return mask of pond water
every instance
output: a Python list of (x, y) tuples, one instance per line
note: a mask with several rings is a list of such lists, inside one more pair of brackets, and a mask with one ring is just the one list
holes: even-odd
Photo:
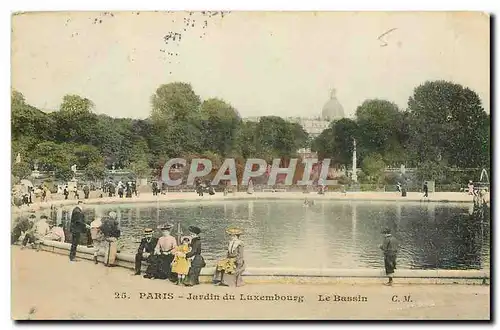
[(144, 227), (155, 227), (167, 221), (175, 225), (172, 233), (176, 235), (178, 225), (185, 234), (189, 225), (196, 225), (202, 229), (203, 254), (209, 266), (225, 255), (228, 239), (224, 229), (232, 225), (244, 229), (245, 257), (249, 267), (286, 267), (356, 269), (369, 268), (383, 268), (383, 259), (379, 246), (384, 238), (380, 233), (384, 227), (390, 227), (401, 244), (397, 263), (400, 269), (475, 269), (490, 268), (490, 221), (483, 223), (472, 218), (472, 205), (461, 204), (410, 203), (327, 201), (317, 201), (314, 206), (304, 207), (301, 201), (222, 201), (197, 203), (175, 203), (155, 205), (119, 205), (97, 206), (92, 210), (86, 212), (90, 222), (96, 214), (105, 214), (112, 210), (118, 212), (122, 233), (120, 240), (121, 252), (135, 253)]

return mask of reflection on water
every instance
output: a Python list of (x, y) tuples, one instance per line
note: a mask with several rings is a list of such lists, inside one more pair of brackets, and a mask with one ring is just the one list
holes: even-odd
[(231, 201), (196, 204), (182, 203), (147, 207), (134, 205), (110, 206), (97, 206), (94, 210), (86, 211), (90, 220), (97, 214), (104, 214), (112, 210), (117, 211), (122, 229), (121, 243), (123, 252), (135, 253), (143, 228), (148, 227), (156, 228), (158, 224), (168, 221), (175, 224), (173, 232), (175, 236), (178, 224), (185, 233), (188, 226), (195, 225), (203, 229), (203, 253), (209, 265), (224, 255), (227, 245), (225, 230), (229, 225), (243, 228), (247, 264), (253, 267), (348, 268), (383, 268), (383, 262), (381, 252), (378, 247), (382, 240), (381, 229), (387, 226), (393, 229), (400, 243), (400, 251), (398, 261), (399, 268), (428, 269), (477, 269), (489, 267), (489, 224), (471, 219), (468, 206), (428, 203), (378, 203), (331, 201), (317, 201), (312, 207), (304, 207), (300, 201)]

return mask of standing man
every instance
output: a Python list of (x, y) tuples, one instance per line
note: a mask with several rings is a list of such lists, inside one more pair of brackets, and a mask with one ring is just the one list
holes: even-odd
[(424, 192), (424, 196), (422, 197), (428, 197), (428, 185), (427, 180), (426, 182), (424, 182), (423, 190)]
[(384, 254), (384, 261), (386, 274), (389, 279), (385, 285), (391, 286), (393, 281), (392, 277), (396, 268), (397, 253), (398, 249), (397, 242), (395, 238), (391, 235), (391, 231), (388, 227), (381, 232), (384, 236), (383, 242), (380, 247)]
[(86, 183), (83, 188), (84, 196), (85, 199), (88, 199), (89, 197), (90, 189), (88, 185)]
[(156, 246), (159, 238), (153, 238), (153, 229), (147, 227), (144, 231), (144, 237), (141, 241), (137, 252), (135, 258), (135, 271), (134, 275), (141, 275), (141, 269), (142, 261), (145, 260), (150, 264)]
[(70, 261), (78, 261), (74, 258), (76, 257), (76, 253), (78, 242), (79, 244), (81, 234), (86, 232), (88, 225), (85, 224), (84, 214), (79, 202), (77, 206), (73, 210), (71, 216), (70, 233), (71, 231), (72, 240), (70, 252), (69, 257)]
[(114, 266), (117, 254), (117, 241), (121, 234), (121, 232), (118, 225), (117, 216), (116, 212), (109, 212), (109, 219), (104, 222), (101, 227), (101, 231), (104, 236), (106, 247), (105, 257), (104, 262), (105, 266), (110, 267)]
[(64, 193), (65, 199), (66, 200), (67, 200), (69, 195), (69, 190), (67, 184), (64, 188), (63, 195)]
[(186, 255), (186, 258), (191, 259), (191, 266), (187, 275), (187, 279), (184, 283), (185, 286), (191, 286), (199, 284), (199, 276), (202, 268), (206, 266), (205, 262), (201, 254), (201, 240), (199, 236), (201, 232), (200, 228), (191, 225), (188, 229), (191, 234), (192, 239), (189, 245), (191, 249)]
[(132, 184), (132, 191), (135, 196), (137, 196), (138, 195), (137, 190), (137, 185), (136, 181), (133, 181)]

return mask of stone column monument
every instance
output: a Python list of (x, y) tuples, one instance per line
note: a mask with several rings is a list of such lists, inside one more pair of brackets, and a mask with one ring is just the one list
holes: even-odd
[(353, 153), (352, 176), (352, 180), (355, 182), (353, 183), (357, 183), (357, 166), (356, 141), (357, 140), (353, 139)]

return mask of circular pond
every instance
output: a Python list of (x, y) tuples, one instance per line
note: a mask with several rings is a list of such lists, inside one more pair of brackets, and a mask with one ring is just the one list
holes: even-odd
[[(463, 204), (410, 203), (327, 201), (316, 201), (314, 206), (304, 207), (301, 201), (222, 201), (213, 202), (154, 204), (138, 204), (98, 206), (86, 210), (88, 221), (92, 221), (96, 214), (104, 214), (112, 210), (118, 212), (122, 235), (120, 239), (121, 252), (135, 253), (144, 227), (155, 227), (167, 221), (174, 224), (173, 235), (177, 235), (177, 227), (186, 234), (188, 226), (195, 225), (203, 229), (203, 254), (209, 265), (224, 255), (227, 245), (225, 230), (229, 225), (244, 228), (245, 256), (248, 266), (256, 267), (338, 268), (343, 269), (383, 268), (383, 259), (379, 247), (383, 238), (379, 231), (385, 227), (391, 227), (400, 243), (398, 267), (408, 269), (476, 269), (489, 268), (490, 240), (489, 224), (472, 218), (472, 206)], [(68, 219), (64, 213), (62, 219)]]

